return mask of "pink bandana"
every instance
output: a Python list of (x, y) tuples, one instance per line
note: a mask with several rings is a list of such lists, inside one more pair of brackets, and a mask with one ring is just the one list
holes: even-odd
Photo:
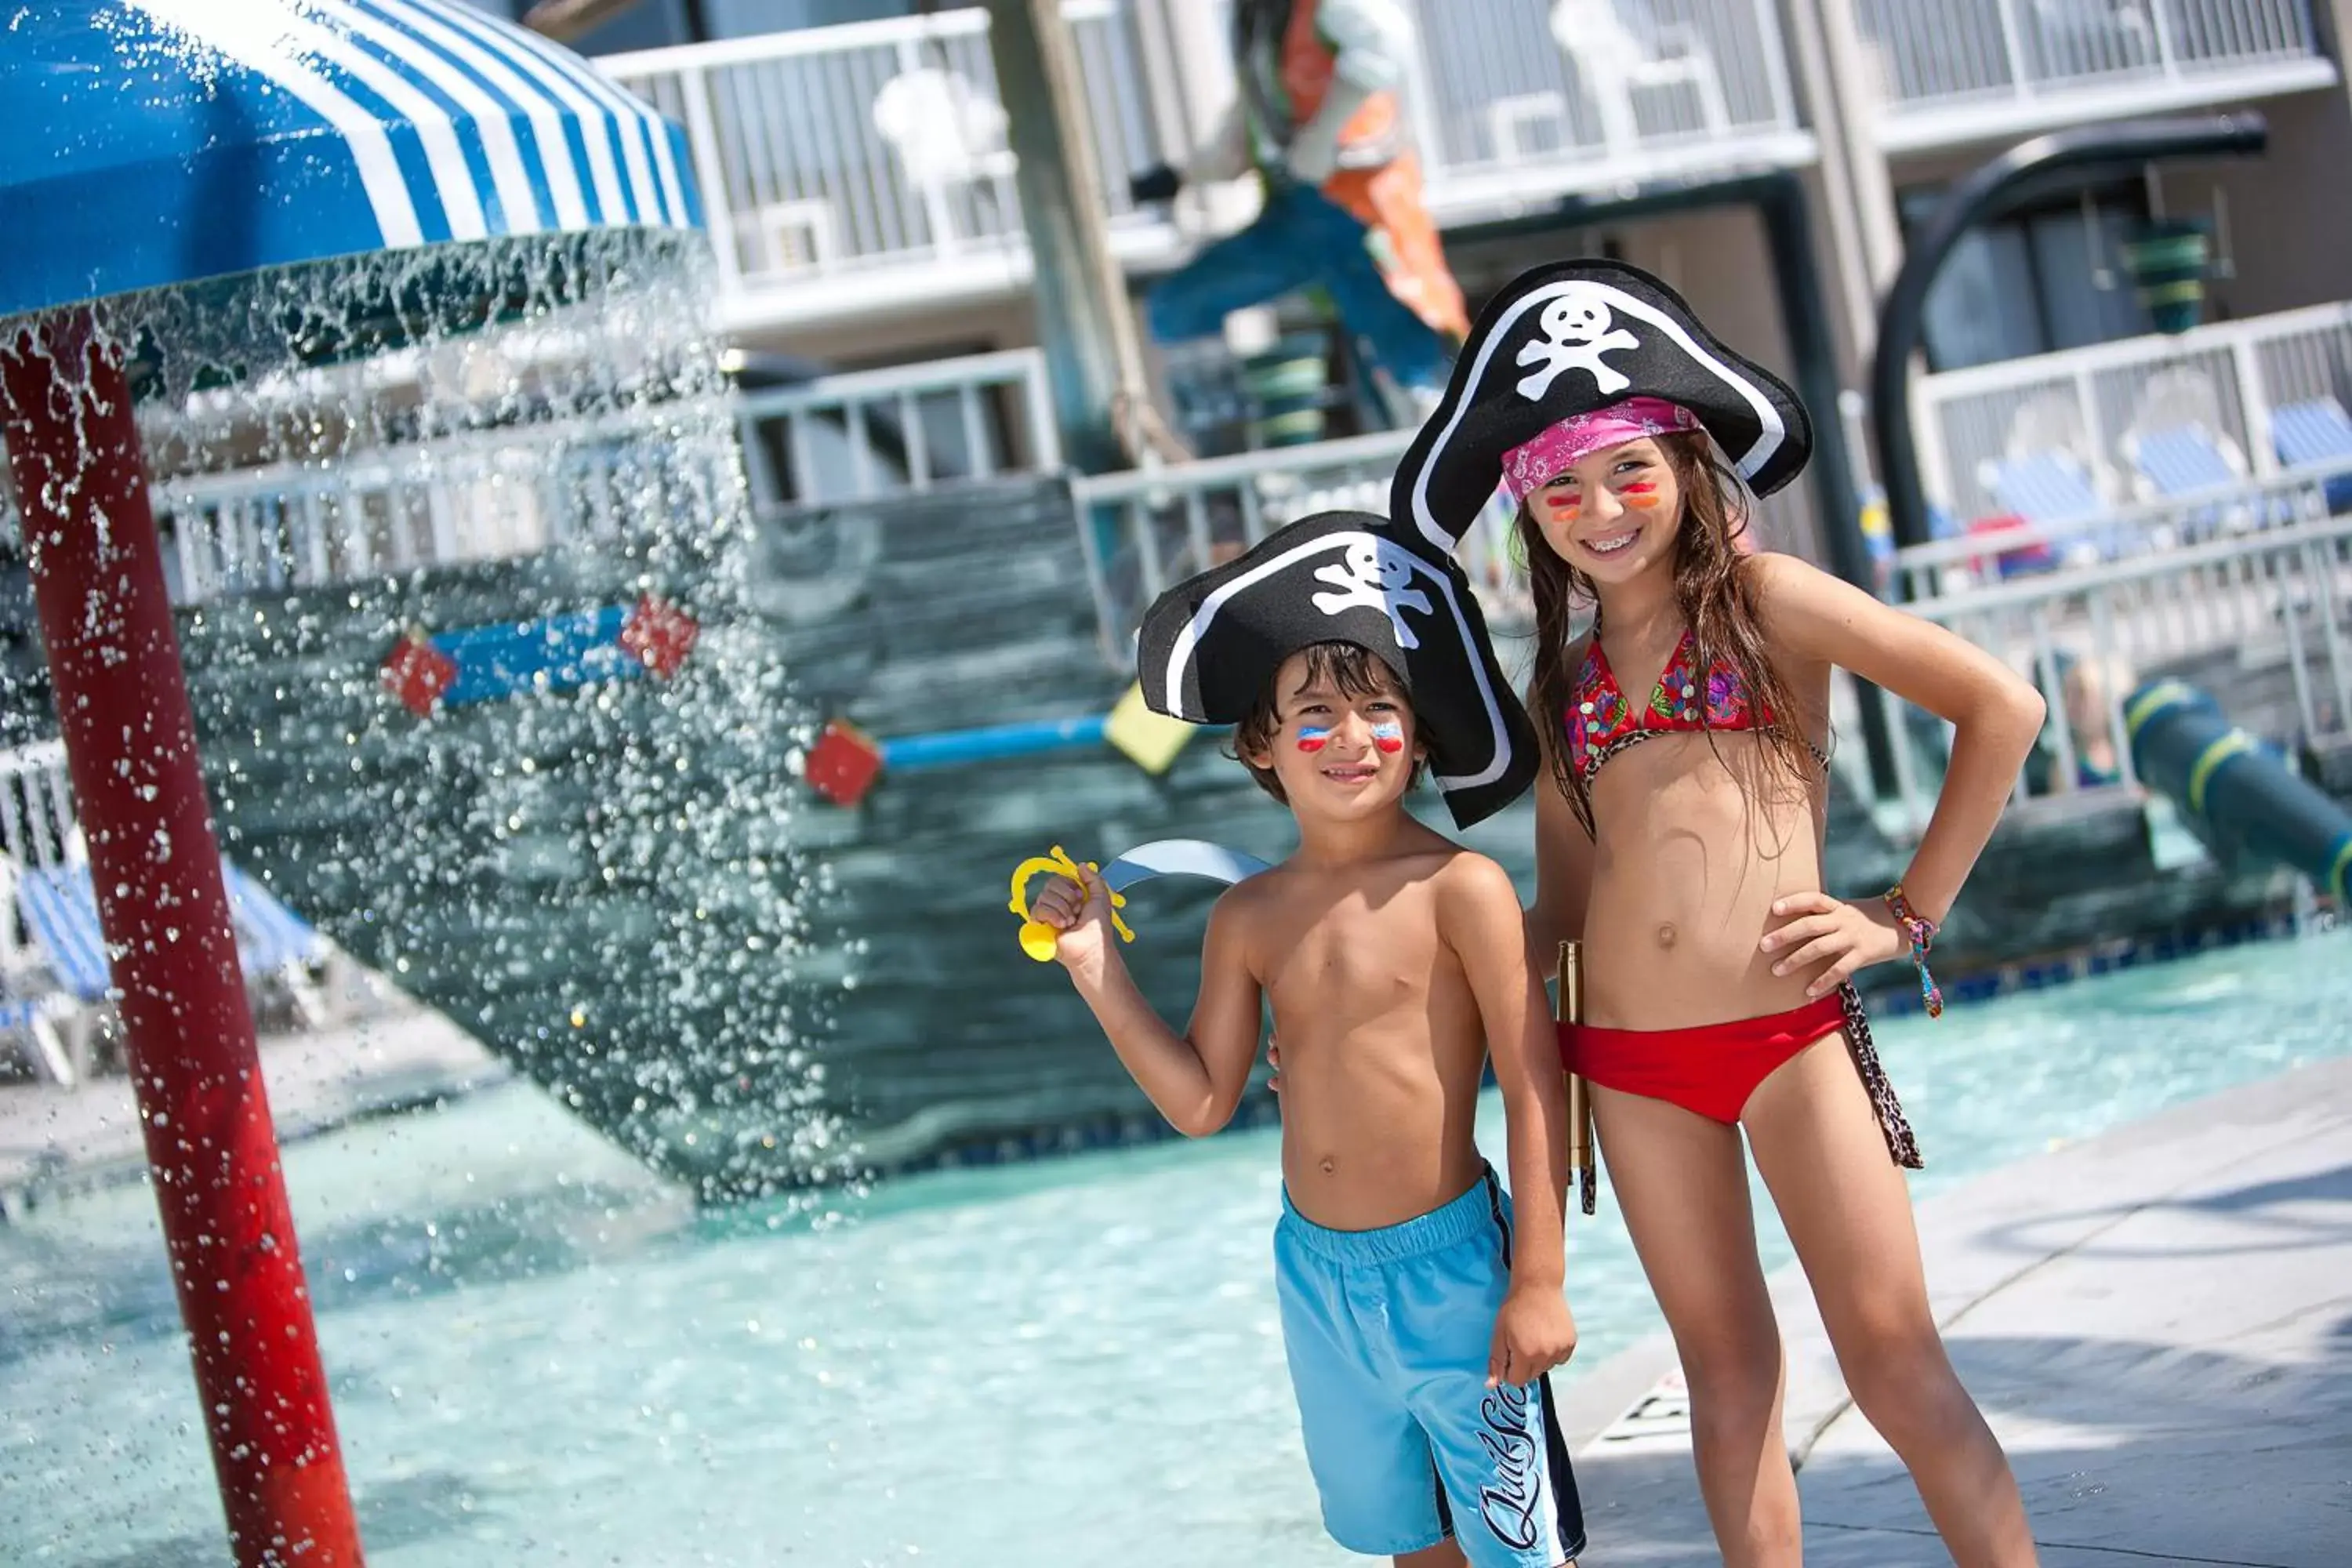
[(1526, 443), (1507, 452), (1503, 460), (1503, 485), (1516, 502), (1563, 474), (1585, 456), (1646, 437), (1693, 431), (1702, 428), (1696, 416), (1681, 405), (1655, 397), (1638, 396), (1554, 424)]

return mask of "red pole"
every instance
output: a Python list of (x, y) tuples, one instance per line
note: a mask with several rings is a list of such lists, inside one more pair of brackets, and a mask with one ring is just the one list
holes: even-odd
[(232, 1546), (238, 1568), (357, 1568), (362, 1558), (284, 1185), (208, 808), (128, 388), (118, 349), (97, 341), (86, 310), (17, 331), (0, 350), (6, 437), (43, 635), (127, 1041), (130, 1068)]

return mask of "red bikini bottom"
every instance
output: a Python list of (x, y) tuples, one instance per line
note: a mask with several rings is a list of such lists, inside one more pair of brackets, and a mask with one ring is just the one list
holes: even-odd
[(1922, 1164), (1915, 1140), (1879, 1062), (1858, 994), (1850, 986), (1781, 1014), (1685, 1028), (1640, 1030), (1560, 1024), (1557, 1032), (1564, 1067), (1594, 1085), (1664, 1100), (1725, 1124), (1734, 1124), (1757, 1087), (1770, 1074), (1809, 1046), (1843, 1028), (1892, 1156), (1898, 1165), (1916, 1170)]

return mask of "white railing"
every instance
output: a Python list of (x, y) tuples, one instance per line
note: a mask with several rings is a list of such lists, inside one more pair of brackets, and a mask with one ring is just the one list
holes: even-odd
[(1443, 217), (1618, 178), (1664, 174), (1678, 162), (1766, 157), (1758, 137), (1765, 133), (1801, 134), (1776, 5), (1759, 0), (1414, 0), (1419, 48), (1407, 89), (1408, 110), (1427, 172), (1429, 205)]
[[(2136, 784), (2122, 708), (2131, 690), (2163, 674), (2231, 682), (2216, 694), (2246, 705), (2262, 696), (2247, 683), (2261, 671), (2284, 677), (2272, 722), (2254, 721), (2280, 742), (2330, 740), (2352, 734), (2352, 519), (2327, 519), (2105, 565), (2092, 571), (2014, 583), (1925, 601), (1907, 607), (1990, 651), (2038, 685), (2052, 709), (2042, 753), (2018, 781), (2016, 800)], [(1948, 731), (1941, 723), (1907, 712), (1896, 760), (1915, 828), (1933, 805)]]
[(1061, 468), (1061, 456), (1045, 358), (1037, 350), (1020, 350), (823, 377), (792, 387), (742, 394), (737, 400), (738, 421), (757, 507), (862, 500), (1007, 472), (1051, 472)]
[(2352, 458), (2297, 473), (2187, 491), (2177, 497), (2120, 506), (2093, 518), (2026, 524), (1902, 548), (1893, 557), (1894, 585), (1900, 598), (1914, 602), (1971, 592), (2007, 577), (2042, 572), (2076, 572), (2121, 560), (2171, 551), (2220, 537), (2242, 536), (2318, 521), (2352, 504)]
[(1905, 125), (1950, 111), (2000, 111), (2106, 89), (2135, 93), (2144, 109), (2155, 102), (2148, 94), (2193, 102), (2200, 84), (2223, 96), (2245, 89), (2247, 73), (2281, 67), (2324, 82), (2330, 74), (2315, 37), (2306, 0), (1853, 0), (1874, 88), (1885, 112), (1881, 135), (1892, 146), (1937, 140)]
[(619, 539), (697, 496), (708, 506), (722, 479), (667, 435), (677, 412), (673, 406), (626, 416), (464, 433), (408, 445), (378, 447), (324, 462), (285, 462), (236, 470), (161, 479), (150, 487), (165, 546), (164, 578), (175, 604), (194, 604), (246, 593), (314, 588), (417, 570), (522, 556), (574, 542)]
[[(1072, 490), (1106, 657), (1116, 668), (1132, 668), (1133, 637), (1144, 611), (1166, 587), (1249, 548), (1286, 523), (1324, 510), (1358, 510), (1385, 517), (1395, 468), (1413, 433), (1387, 433), (1072, 480)], [(1522, 573), (1512, 564), (1511, 511), (1498, 502), (1484, 511), (1456, 553), (1488, 617), (1498, 627), (1528, 625), (1533, 616)]]
[[(818, 280), (913, 261), (935, 269), (983, 263), (982, 279), (1009, 285), (1004, 258), (1025, 248), (1004, 110), (995, 80), (985, 11), (967, 8), (924, 16), (793, 31), (598, 58), (596, 65), (688, 129), (723, 287), (731, 291)], [(1115, 225), (1137, 220), (1128, 195), (1129, 175), (1171, 154), (1151, 113), (1131, 0), (1066, 0), (1102, 176), (1102, 198)]]
[[(1021, 283), (1027, 248), (984, 10), (971, 7), (923, 16), (795, 31), (599, 58), (598, 67), (688, 129), (726, 299), (758, 320), (825, 321), (845, 310), (913, 306), (1010, 291)], [(1442, 221), (1491, 215), (1568, 192), (1735, 162), (1805, 162), (1812, 144), (1799, 118), (1773, 0), (1409, 0), (1420, 26), (1402, 95), (1426, 172), (1428, 205)], [(1133, 207), (1129, 176), (1160, 162), (1184, 164), (1193, 149), (1195, 109), (1174, 100), (1180, 69), (1160, 7), (1205, 0), (1066, 0), (1114, 250), (1129, 260), (1175, 256), (1183, 240), (1163, 213)]]
[(2071, 499), (2078, 513), (2184, 497), (2183, 484), (2199, 477), (2255, 482), (2311, 472), (2352, 453), (2352, 303), (2338, 303), (1932, 374), (1913, 383), (1912, 404), (1926, 489), (1957, 522), (2016, 513), (2028, 516)]
[[(710, 494), (729, 478), (700, 471), (667, 433), (675, 408), (459, 434), (334, 458), (165, 478), (152, 486), (174, 602), (194, 604), (247, 592), (310, 588), (422, 569), (509, 558), (634, 533), (688, 494)], [(816, 378), (798, 385), (737, 395), (725, 405), (736, 423), (757, 509), (869, 499), (1003, 473), (1058, 470), (1062, 460), (1043, 354), (1024, 350)]]
[(4, 841), (8, 858), (17, 866), (50, 867), (64, 864), (77, 824), (63, 742), (51, 740), (0, 752), (0, 841)]

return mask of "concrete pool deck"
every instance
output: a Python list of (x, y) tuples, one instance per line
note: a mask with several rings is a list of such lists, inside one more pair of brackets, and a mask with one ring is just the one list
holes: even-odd
[[(361, 1016), (315, 1031), (263, 1034), (259, 1042), (263, 1078), (281, 1142), (326, 1131), (353, 1120), (454, 1097), (506, 1079), (510, 1070), (446, 1016), (389, 991)], [(131, 1084), (118, 1072), (70, 1089), (27, 1081), (0, 1084), (0, 1223), (23, 1207), (89, 1187), (144, 1179), (144, 1151)]]
[[(1930, 1291), (1956, 1363), (2011, 1457), (2047, 1568), (2150, 1568), (2157, 1564), (2243, 1564), (2262, 1568), (2337, 1568), (2352, 1560), (2352, 1060), (2333, 1060), (2229, 1091), (1990, 1173), (1918, 1207)], [(1693, 1478), (1670, 1344), (1661, 1335), (1624, 1351), (1566, 1391), (1561, 1417), (1576, 1447), (1591, 1535), (1584, 1568), (1719, 1563)], [(1899, 1462), (1849, 1404), (1802, 1274), (1792, 1264), (1771, 1279), (1789, 1353), (1788, 1441), (1800, 1460), (1807, 1563), (1827, 1568), (1892, 1568), (1949, 1563)]]

